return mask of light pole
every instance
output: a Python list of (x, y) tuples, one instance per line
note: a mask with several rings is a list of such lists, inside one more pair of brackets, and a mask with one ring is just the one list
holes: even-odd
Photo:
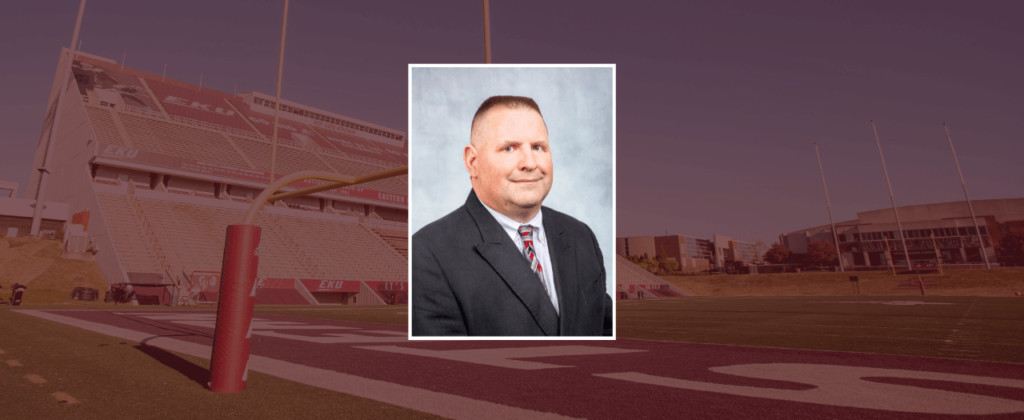
[(872, 126), (881, 159), (889, 191), (890, 198), (894, 212), (895, 217), (897, 224), (897, 232), (901, 241), (901, 242), (907, 263), (908, 270), (912, 270), (912, 265), (906, 244), (897, 210), (893, 196), (893, 192), (885, 161), (876, 127), (872, 119)]
[(53, 151), (56, 140), (69, 78), (75, 56), (75, 48), (78, 38), (86, 0), (81, 0), (71, 43), (62, 76), (55, 108), (48, 138), (44, 160), (41, 167), (37, 168), (40, 172), (40, 178), (36, 198), (36, 203), (30, 228), (30, 236), (37, 236), (40, 229), (42, 216), (45, 205), (45, 199), (48, 180), (53, 155)]
[(843, 267), (837, 234), (832, 215), (831, 210), (830, 202), (824, 175), (823, 168), (820, 157), (820, 154), (816, 142), (814, 144), (817, 158), (822, 179), (826, 200), (830, 222), (832, 232), (837, 255), (840, 272), (844, 272), (845, 271)]

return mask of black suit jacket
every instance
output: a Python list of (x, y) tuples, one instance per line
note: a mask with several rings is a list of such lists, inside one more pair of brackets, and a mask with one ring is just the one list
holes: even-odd
[(560, 311), (556, 311), (536, 274), (531, 269), (529, 263), (510, 237), (472, 192), (463, 206), (420, 230), (412, 236), (412, 335), (417, 336), (611, 336), (612, 302), (606, 291), (606, 274), (602, 255), (593, 232), (583, 223), (572, 217), (546, 207), (542, 209)]

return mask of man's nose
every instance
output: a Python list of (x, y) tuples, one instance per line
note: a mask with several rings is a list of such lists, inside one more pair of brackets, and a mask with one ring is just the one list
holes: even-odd
[(526, 148), (523, 153), (521, 158), (520, 165), (521, 170), (526, 171), (530, 171), (537, 168), (537, 161), (534, 155), (536, 152), (531, 148)]

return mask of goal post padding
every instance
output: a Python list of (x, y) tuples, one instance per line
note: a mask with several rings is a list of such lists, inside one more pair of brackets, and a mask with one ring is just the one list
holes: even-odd
[(211, 362), (211, 380), (209, 384), (211, 392), (230, 393), (244, 391), (246, 384), (251, 336), (251, 325), (254, 307), (261, 227), (251, 225), (230, 225), (227, 229), (224, 257)]

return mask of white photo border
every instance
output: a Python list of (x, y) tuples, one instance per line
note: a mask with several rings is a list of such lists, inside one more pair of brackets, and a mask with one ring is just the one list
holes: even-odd
[[(416, 136), (413, 125), (412, 106), (413, 101), (412, 76), (413, 68), (610, 68), (612, 72), (612, 232), (613, 249), (602, 251), (615, 253), (614, 245), (617, 232), (617, 134), (616, 130), (617, 120), (617, 95), (616, 64), (413, 64), (409, 63), (408, 68), (407, 128), (408, 158), (409, 200), (409, 209), (412, 210), (412, 191), (411, 184), (415, 174), (411, 158)], [(407, 267), (408, 289), (407, 338), (411, 341), (565, 341), (583, 341), (587, 340), (602, 341), (613, 341), (617, 339), (617, 276), (616, 259), (612, 257), (612, 271), (605, 276), (611, 276), (613, 286), (610, 294), (612, 298), (612, 333), (611, 337), (601, 336), (567, 336), (563, 337), (531, 336), (412, 336), (412, 301), (414, 283), (412, 277), (412, 238), (411, 225), (409, 223), (407, 236), (410, 243)]]

